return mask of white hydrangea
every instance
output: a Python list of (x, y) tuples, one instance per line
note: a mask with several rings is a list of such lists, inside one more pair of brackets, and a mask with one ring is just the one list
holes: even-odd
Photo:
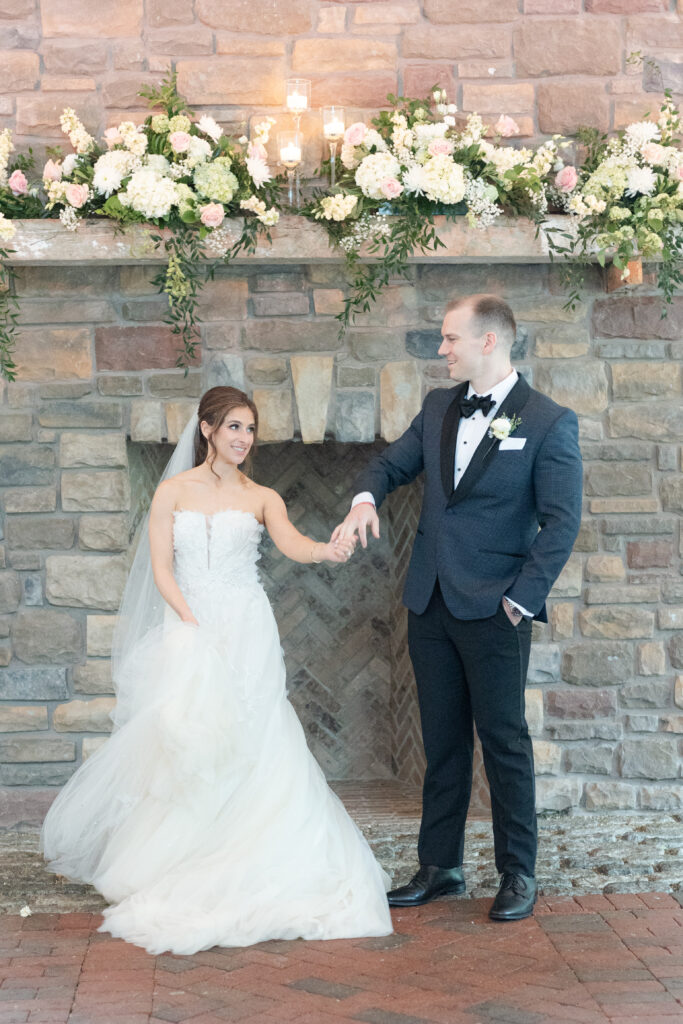
[(388, 146), (378, 131), (374, 129), (369, 129), (367, 132), (363, 141), (365, 148), (369, 150), (374, 147), (378, 153), (384, 152), (388, 151)]
[(111, 150), (100, 157), (94, 166), (93, 185), (96, 192), (108, 197), (119, 189), (123, 180), (132, 170), (131, 163), (132, 155), (124, 150)]
[(148, 219), (160, 219), (168, 216), (172, 206), (178, 203), (178, 194), (174, 182), (169, 178), (159, 176), (152, 168), (144, 167), (133, 173), (127, 187), (126, 191), (119, 197), (122, 204), (128, 206), (144, 215)]
[(463, 166), (455, 163), (449, 155), (436, 155), (427, 160), (422, 169), (424, 177), (425, 194), (431, 201), (452, 204), (460, 202), (464, 198), (466, 186)]
[[(498, 173), (501, 177), (510, 169), (523, 163), (523, 159), (518, 151), (510, 146), (496, 146), (486, 142), (480, 142), (479, 148), (487, 161), (495, 166)], [(510, 186), (513, 182), (509, 182)]]
[(211, 145), (207, 141), (196, 136), (191, 136), (189, 147), (184, 156), (184, 162), (188, 169), (192, 169), (199, 164), (207, 160), (211, 155), (213, 151)]
[(448, 125), (442, 121), (437, 123), (417, 124), (414, 130), (416, 144), (427, 147), (432, 140), (445, 137), (448, 130)]
[(381, 199), (385, 198), (381, 190), (382, 183), (388, 179), (398, 178), (400, 171), (400, 165), (394, 156), (388, 152), (381, 152), (365, 157), (356, 171), (355, 178), (356, 183), (367, 197), (375, 199)]
[(5, 242), (9, 241), (14, 237), (16, 229), (12, 222), (6, 218), (2, 212), (0, 212), (0, 242)]
[(651, 167), (632, 167), (627, 174), (627, 184), (626, 195), (635, 196), (639, 194), (646, 195), (651, 195), (655, 189), (657, 180), (656, 174)]
[[(171, 166), (167, 158), (160, 154), (149, 154), (146, 159), (145, 165), (160, 176), (164, 176), (168, 175)], [(137, 169), (141, 166), (141, 162), (136, 157), (131, 157), (131, 169)]]

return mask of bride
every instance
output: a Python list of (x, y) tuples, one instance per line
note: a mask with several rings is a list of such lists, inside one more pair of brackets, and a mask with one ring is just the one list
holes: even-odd
[(52, 871), (94, 885), (112, 905), (105, 910), (101, 929), (157, 953), (190, 954), (216, 945), (241, 946), (276, 938), (321, 939), (386, 935), (393, 931), (385, 893), (389, 881), (308, 750), (301, 725), (286, 697), (284, 664), (274, 615), (257, 575), (258, 546), (265, 528), (281, 552), (298, 563), (345, 562), (354, 550), (349, 543), (317, 543), (296, 531), (278, 494), (252, 481), (240, 469), (255, 447), (258, 415), (248, 396), (233, 387), (215, 387), (206, 392), (184, 432), (153, 499), (148, 520), (127, 583), (114, 641), (113, 670), (117, 699), (112, 737), (71, 778), (47, 813), (41, 836), (44, 855)]

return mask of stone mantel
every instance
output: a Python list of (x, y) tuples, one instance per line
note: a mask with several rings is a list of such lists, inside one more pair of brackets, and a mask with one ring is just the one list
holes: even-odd
[[(14, 220), (17, 230), (11, 245), (10, 263), (17, 266), (84, 265), (96, 262), (101, 265), (150, 264), (163, 262), (163, 252), (154, 249), (150, 236), (160, 232), (148, 225), (132, 225), (122, 231), (111, 221), (92, 219), (81, 222), (77, 232), (67, 231), (58, 220)], [(476, 264), (480, 263), (535, 264), (551, 262), (545, 231), (537, 231), (535, 224), (521, 218), (502, 218), (493, 226), (485, 230), (471, 229), (464, 217), (448, 222), (443, 217), (436, 217), (439, 235), (445, 246), (436, 252), (416, 253), (410, 260), (414, 263)], [(285, 214), (277, 225), (271, 229), (272, 245), (265, 241), (259, 243), (254, 255), (240, 255), (234, 263), (263, 262), (293, 264), (340, 262), (342, 254), (331, 246), (323, 229), (301, 217)], [(556, 216), (548, 219), (549, 226), (562, 229), (569, 221), (568, 217)]]

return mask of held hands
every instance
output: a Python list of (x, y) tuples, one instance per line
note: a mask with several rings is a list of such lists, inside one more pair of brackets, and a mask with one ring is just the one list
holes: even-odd
[(378, 540), (380, 535), (379, 520), (375, 506), (368, 502), (364, 502), (356, 505), (348, 514), (343, 522), (334, 530), (331, 540), (344, 542), (359, 539), (363, 548), (367, 548), (367, 530), (369, 526), (372, 534)]
[(355, 536), (347, 540), (334, 539), (334, 533), (331, 539), (328, 543), (321, 543), (314, 545), (314, 557), (315, 561), (327, 561), (335, 563), (344, 563), (348, 561), (353, 554), (357, 542)]

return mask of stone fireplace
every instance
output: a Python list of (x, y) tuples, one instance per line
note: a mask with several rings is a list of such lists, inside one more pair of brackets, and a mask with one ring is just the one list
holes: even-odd
[[(579, 413), (585, 468), (585, 516), (575, 550), (550, 596), (550, 624), (535, 629), (526, 705), (538, 770), (538, 807), (546, 811), (673, 810), (683, 806), (680, 760), (683, 725), (683, 671), (680, 513), (683, 509), (681, 380), (683, 299), (676, 297), (666, 319), (651, 285), (607, 295), (599, 268), (589, 273), (583, 302), (567, 311), (560, 274), (529, 225), (502, 223), (480, 234), (457, 222), (443, 229), (446, 250), (414, 261), (407, 281), (396, 281), (341, 339), (335, 319), (347, 287), (341, 263), (316, 227), (284, 218), (273, 234), (273, 246), (219, 271), (203, 293), (200, 357), (187, 374), (175, 368), (177, 342), (164, 322), (165, 306), (151, 284), (154, 262), (144, 230), (117, 236), (107, 224), (87, 224), (74, 236), (49, 221), (21, 224), (15, 244), (22, 326), (17, 349), (18, 381), (2, 387), (0, 413), (0, 824), (34, 823), (81, 760), (106, 739), (112, 700), (108, 653), (131, 541), (169, 451), (205, 387), (230, 382), (253, 393), (263, 420), (257, 478), (282, 492), (296, 525), (309, 534), (323, 537), (347, 510), (351, 480), (372, 450), (399, 435), (416, 412), (427, 389), (448, 385), (436, 353), (443, 305), (452, 295), (496, 290), (510, 301), (519, 323), (515, 362), (535, 386)], [(292, 565), (266, 545), (261, 565), (282, 633), (292, 698), (316, 755), (330, 779), (398, 779), (407, 786), (419, 785), (422, 767), (416, 701), (405, 642), (405, 620), (399, 597), (420, 501), (417, 485), (392, 495), (383, 512), (384, 536), (369, 550), (341, 569)], [(480, 772), (474, 809), (483, 807)]]

